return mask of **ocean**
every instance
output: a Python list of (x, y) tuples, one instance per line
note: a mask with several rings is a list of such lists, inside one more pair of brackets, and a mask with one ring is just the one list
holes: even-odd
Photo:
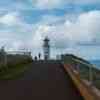
[(99, 70), (100, 68), (100, 60), (91, 60), (90, 63), (95, 65)]

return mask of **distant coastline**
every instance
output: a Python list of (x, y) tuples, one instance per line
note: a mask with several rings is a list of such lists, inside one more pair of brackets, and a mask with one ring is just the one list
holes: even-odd
[(96, 68), (99, 68), (100, 70), (100, 60), (89, 60), (90, 63), (96, 66)]

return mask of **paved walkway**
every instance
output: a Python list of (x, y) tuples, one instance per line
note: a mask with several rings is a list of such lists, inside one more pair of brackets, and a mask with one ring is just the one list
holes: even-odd
[(49, 63), (41, 62), (37, 62), (39, 63), (34, 62), (34, 63), (30, 65), (31, 67), (29, 71), (25, 72), (24, 76), (19, 80), (13, 81), (1, 81), (0, 84), (0, 99), (3, 100), (83, 100), (83, 99), (80, 95), (76, 88), (72, 82), (72, 81), (68, 75), (69, 74), (66, 74), (61, 64), (60, 64), (56, 62), (47, 62)]

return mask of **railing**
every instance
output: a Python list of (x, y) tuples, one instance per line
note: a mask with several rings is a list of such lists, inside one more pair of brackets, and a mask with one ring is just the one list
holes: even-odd
[[(94, 68), (95, 67), (91, 64), (85, 62), (78, 59), (72, 58), (70, 63), (65, 61), (67, 61), (67, 58), (64, 62), (64, 67), (65, 69), (72, 79), (76, 86), (77, 87), (84, 98), (86, 100), (100, 100), (100, 93), (99, 89), (98, 89), (100, 84), (98, 83), (99, 85), (97, 86), (95, 81), (97, 81), (96, 78), (97, 78), (95, 74), (97, 74), (97, 71), (100, 75), (100, 71), (98, 69)], [(99, 81), (100, 83), (100, 80), (98, 80)], [(95, 80), (94, 78), (95, 76)]]
[(19, 51), (8, 51), (7, 54), (12, 54), (25, 55), (29, 55), (30, 57), (31, 53), (31, 52)]
[(31, 52), (15, 51), (12, 51), (8, 52), (1, 52), (0, 59), (0, 69), (1, 71), (4, 67), (7, 68), (8, 66), (12, 66), (15, 65), (19, 63), (24, 63), (28, 61), (28, 60), (32, 60), (31, 53)]
[[(84, 62), (83, 61), (72, 58), (72, 60), (76, 62), (77, 64), (77, 66), (76, 66), (78, 70), (77, 71), (79, 72), (80, 76), (80, 78), (84, 79), (89, 81), (91, 85), (93, 85), (100, 89), (100, 85), (96, 86), (98, 85), (95, 84), (100, 83), (100, 70), (96, 68), (93, 64), (89, 64)], [(97, 83), (97, 81), (98, 81), (98, 82)]]
[[(80, 64), (86, 65), (88, 68), (88, 77), (89, 81), (91, 84), (92, 86), (93, 82), (93, 71), (92, 73), (93, 69), (92, 71), (93, 67), (92, 64), (88, 64), (80, 60), (78, 60), (73, 58), (71, 59), (77, 63), (77, 66), (76, 66), (78, 70), (77, 70), (81, 76), (81, 73)], [(85, 73), (84, 72), (84, 74), (85, 74)]]

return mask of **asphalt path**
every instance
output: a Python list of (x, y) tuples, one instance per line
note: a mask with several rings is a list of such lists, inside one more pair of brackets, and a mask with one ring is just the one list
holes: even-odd
[(73, 83), (68, 74), (67, 74), (63, 68), (63, 66), (58, 62), (45, 62), (42, 61), (38, 62), (34, 62), (27, 67), (30, 67), (28, 71), (26, 71), (22, 77), (20, 79), (11, 81), (12, 80), (0, 81), (0, 100), (83, 100), (83, 99), (79, 92)]

